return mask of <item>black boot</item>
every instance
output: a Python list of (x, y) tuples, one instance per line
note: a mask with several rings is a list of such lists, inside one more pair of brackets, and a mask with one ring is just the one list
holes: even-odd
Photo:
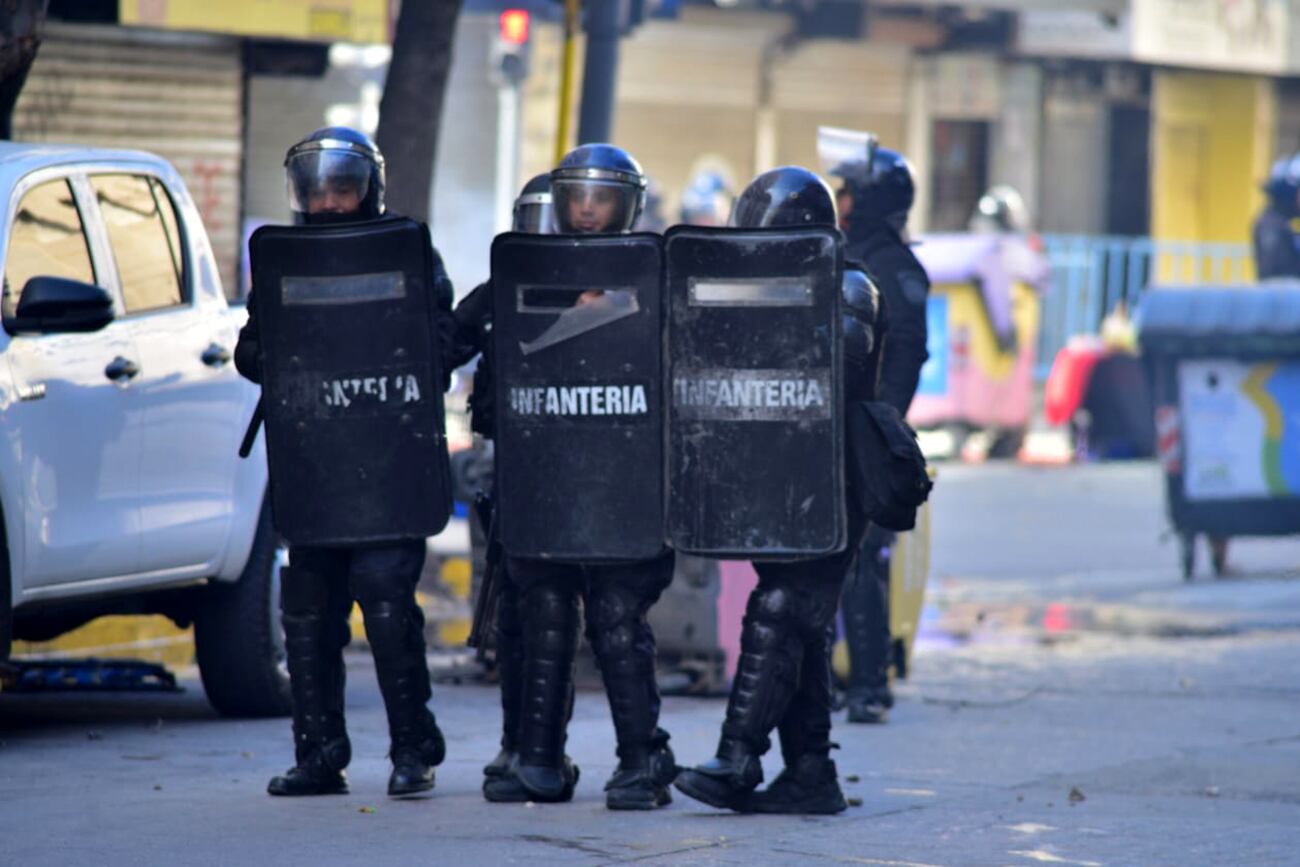
[(412, 597), (398, 600), (363, 599), (363, 608), (367, 637), (374, 655), (377, 677), (387, 712), (391, 742), (390, 756), (394, 767), (389, 780), (388, 793), (390, 797), (407, 797), (431, 790), (434, 785), (434, 767), (445, 759), (445, 743), (432, 712), (427, 708), (431, 693), (423, 633), (423, 616)]
[(580, 772), (564, 755), (567, 723), (572, 701), (572, 688), (578, 633), (578, 596), (576, 584), (561, 579), (537, 581), (520, 595), (524, 645), (521, 700), (522, 712), (517, 742), (518, 758), (501, 777), (486, 779), (483, 788), (485, 799), (495, 802), (531, 801), (552, 803), (570, 801)]
[(842, 606), (850, 660), (850, 677), (846, 700), (849, 723), (884, 723), (893, 704), (888, 675), (892, 644), (889, 628), (888, 589), (889, 558), (888, 553), (889, 536), (873, 528), (861, 549), (857, 565), (844, 590)]
[(806, 646), (798, 689), (778, 727), (785, 768), (765, 790), (753, 794), (749, 806), (754, 812), (789, 814), (832, 814), (845, 811), (847, 804), (838, 783), (835, 765), (828, 756), (835, 745), (830, 741), (832, 694), (830, 663), (831, 634), (828, 629), (823, 640)]
[(648, 750), (620, 751), (620, 763), (605, 785), (607, 808), (613, 810), (649, 810), (669, 805), (672, 800), (669, 788), (679, 773), (674, 754), (668, 745), (669, 733), (658, 727)]
[(345, 611), (350, 602), (344, 585), (336, 588), (342, 599), (333, 599), (326, 578), (285, 566), (282, 570), (282, 616), (293, 704), (293, 727), (296, 765), (284, 774), (271, 778), (266, 791), (274, 796), (303, 796), (348, 793), (348, 782), (344, 771), (352, 755), (344, 718), (345, 668), (341, 653), (350, 636)]
[(796, 688), (803, 652), (794, 621), (795, 600), (790, 589), (760, 584), (749, 599), (741, 637), (741, 655), (730, 695), (716, 757), (700, 766), (680, 773), (675, 782), (676, 788), (688, 796), (713, 806), (741, 811), (748, 810), (753, 791), (762, 780), (761, 756), (770, 746), (769, 734), (783, 716)]
[(615, 575), (595, 575), (587, 597), (587, 635), (600, 669), (616, 733), (620, 763), (605, 786), (607, 808), (614, 810), (650, 810), (672, 803), (669, 788), (678, 771), (666, 731), (658, 727), (661, 702), (655, 676), (656, 642), (644, 614), (659, 592), (656, 586), (649, 593), (639, 592), (633, 582), (621, 583)]
[(501, 749), (495, 758), (483, 768), (483, 774), (489, 779), (504, 776), (517, 754), (516, 743), (521, 714), (522, 688), (522, 670), (524, 654), (522, 628), (519, 619), (518, 602), (515, 588), (504, 580), (498, 594), (496, 633), (496, 664), (501, 694), (502, 720)]
[(749, 805), (752, 812), (772, 814), (830, 815), (847, 810), (847, 803), (839, 786), (835, 763), (827, 757), (808, 754), (787, 765), (773, 782), (764, 790), (753, 794)]

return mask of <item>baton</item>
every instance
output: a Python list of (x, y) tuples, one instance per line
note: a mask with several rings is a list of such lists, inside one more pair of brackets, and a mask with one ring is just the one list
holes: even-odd
[(242, 440), (239, 450), (239, 458), (244, 459), (249, 457), (257, 436), (258, 432), (264, 421), (264, 409), (263, 398), (259, 397)]
[(486, 649), (484, 639), (495, 620), (495, 612), (499, 589), (497, 583), (500, 564), (500, 546), (495, 537), (497, 531), (494, 508), (491, 498), (479, 491), (472, 506), (485, 530), (486, 545), (484, 574), (474, 609), (471, 628), (466, 644), (481, 651)]

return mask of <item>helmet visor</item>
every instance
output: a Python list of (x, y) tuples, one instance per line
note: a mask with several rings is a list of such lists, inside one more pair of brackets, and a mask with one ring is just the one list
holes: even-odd
[(598, 233), (617, 233), (629, 231), (639, 211), (638, 204), (642, 191), (629, 183), (602, 179), (583, 178), (579, 179), (554, 179), (552, 189), (555, 223), (560, 232), (581, 234)]
[(287, 188), (290, 207), (298, 214), (349, 213), (360, 209), (369, 192), (373, 163), (363, 155), (346, 151), (321, 149), (292, 154), (286, 161)]
[(554, 232), (552, 199), (550, 194), (529, 194), (516, 200), (513, 216), (513, 230), (517, 232), (536, 234), (548, 234)]
[(819, 127), (817, 141), (819, 159), (825, 174), (852, 182), (864, 183), (870, 180), (872, 163), (878, 143), (875, 134), (834, 127)]

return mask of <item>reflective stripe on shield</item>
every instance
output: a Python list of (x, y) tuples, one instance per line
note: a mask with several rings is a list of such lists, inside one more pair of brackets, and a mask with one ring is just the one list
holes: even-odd
[(510, 233), (497, 237), (492, 252), (494, 366), (497, 414), (495, 453), (498, 512), (503, 546), (512, 556), (577, 561), (647, 559), (664, 549), (661, 268), (661, 239), (655, 235), (549, 236)]
[(667, 463), (670, 504), (667, 532), (675, 550), (709, 556), (753, 559), (813, 556), (841, 550), (846, 539), (840, 349), (841, 240), (834, 230), (815, 228), (750, 230), (675, 227), (665, 237), (669, 393)]
[(426, 227), (409, 219), (385, 219), (345, 225), (263, 227), (253, 234), (250, 245), (260, 343), (272, 507), (277, 530), (292, 544), (343, 545), (425, 537), (439, 532), (450, 517), (451, 500), (431, 270), (432, 249)]

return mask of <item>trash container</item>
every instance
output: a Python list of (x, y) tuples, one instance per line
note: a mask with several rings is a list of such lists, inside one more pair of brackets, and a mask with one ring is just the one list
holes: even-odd
[(1211, 537), (1215, 574), (1223, 573), (1227, 539), (1234, 536), (1270, 536), (1300, 533), (1300, 281), (1269, 282), (1247, 286), (1157, 287), (1148, 291), (1139, 309), (1139, 341), (1152, 384), (1157, 451), (1165, 471), (1168, 512), (1180, 540), (1184, 578), (1191, 579), (1194, 573), (1197, 535)]

